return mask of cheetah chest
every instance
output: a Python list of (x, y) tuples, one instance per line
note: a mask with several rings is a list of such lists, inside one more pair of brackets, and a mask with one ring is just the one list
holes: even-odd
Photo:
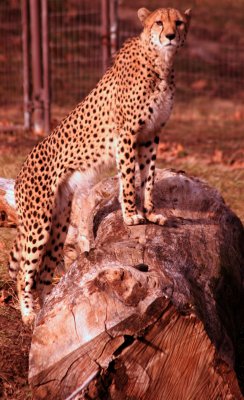
[(174, 89), (168, 86), (168, 85), (165, 81), (161, 81), (157, 88), (156, 94), (150, 103), (150, 118), (146, 121), (145, 128), (148, 131), (154, 131), (159, 129), (166, 123), (170, 116), (173, 106)]

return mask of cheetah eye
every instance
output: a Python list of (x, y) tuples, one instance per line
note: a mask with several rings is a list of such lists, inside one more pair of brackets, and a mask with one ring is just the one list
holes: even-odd
[(163, 22), (160, 20), (155, 22), (157, 23), (156, 24), (159, 26), (163, 26)]
[(178, 20), (174, 23), (176, 23), (176, 26), (181, 26), (184, 22), (180, 20)]

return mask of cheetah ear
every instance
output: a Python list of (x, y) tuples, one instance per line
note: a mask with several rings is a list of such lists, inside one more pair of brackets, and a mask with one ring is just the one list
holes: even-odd
[(189, 9), (187, 9), (184, 13), (189, 24), (191, 17), (192, 11), (189, 7)]
[(145, 20), (151, 13), (148, 9), (144, 8), (140, 8), (138, 11), (138, 17), (144, 27), (144, 22)]
[(188, 9), (184, 12), (184, 14), (186, 18), (186, 27), (188, 31), (190, 25), (191, 17), (192, 10), (190, 8)]

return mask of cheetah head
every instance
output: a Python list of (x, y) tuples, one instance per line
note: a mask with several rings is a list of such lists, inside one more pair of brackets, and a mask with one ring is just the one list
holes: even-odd
[(159, 53), (164, 53), (169, 56), (175, 54), (176, 50), (184, 45), (190, 22), (191, 10), (189, 9), (182, 13), (175, 9), (171, 8), (161, 8), (151, 12), (145, 8), (140, 8), (138, 11), (138, 16), (143, 26), (142, 38), (148, 43), (149, 47), (155, 50)]

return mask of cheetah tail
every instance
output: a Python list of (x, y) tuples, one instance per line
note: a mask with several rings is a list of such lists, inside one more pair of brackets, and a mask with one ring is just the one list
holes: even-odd
[(20, 236), (19, 232), (17, 232), (17, 236), (14, 243), (9, 256), (8, 266), (9, 274), (12, 279), (16, 280), (19, 269), (19, 265), (21, 256)]

